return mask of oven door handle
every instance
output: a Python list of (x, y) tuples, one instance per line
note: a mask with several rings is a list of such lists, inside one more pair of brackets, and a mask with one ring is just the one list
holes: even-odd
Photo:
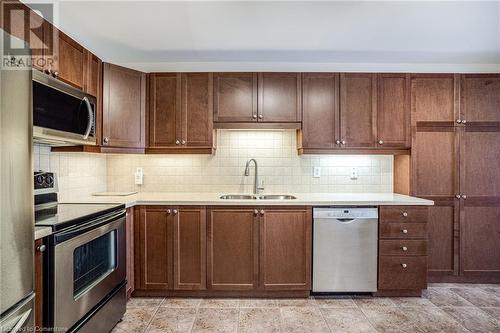
[(126, 210), (119, 210), (121, 211), (111, 213), (100, 218), (96, 219), (91, 222), (82, 225), (64, 232), (59, 233), (55, 235), (55, 245), (59, 244), (63, 242), (97, 228), (104, 225), (109, 224), (116, 220), (117, 220), (126, 216)]
[(90, 103), (89, 99), (87, 97), (83, 97), (82, 101), (84, 102), (87, 108), (88, 114), (88, 122), (86, 130), (83, 136), (83, 138), (85, 141), (88, 137), (92, 128), (92, 126), (94, 122), (94, 117), (93, 110)]

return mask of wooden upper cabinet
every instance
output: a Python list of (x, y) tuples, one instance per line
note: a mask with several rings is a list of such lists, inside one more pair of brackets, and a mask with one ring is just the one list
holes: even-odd
[(84, 89), (84, 78), (86, 74), (87, 64), (86, 50), (79, 44), (60, 30), (58, 33), (58, 41), (55, 46), (55, 54), (58, 56), (54, 58), (53, 65), (49, 68), (57, 78), (69, 84), (81, 89)]
[(258, 119), (262, 122), (300, 122), (302, 114), (301, 91), (301, 73), (271, 73), (265, 72), (258, 75)]
[(102, 82), (102, 61), (96, 56), (90, 52), (86, 50), (86, 62), (87, 62), (85, 75), (84, 79), (85, 85), (85, 91), (89, 94), (96, 97), (100, 97), (100, 92), (102, 85), (101, 80)]
[(209, 148), (213, 146), (213, 73), (181, 73), (182, 91), (181, 95), (182, 103), (181, 111), (182, 113), (182, 139), (186, 146), (191, 147), (207, 147)]
[(360, 148), (375, 147), (376, 137), (375, 139), (376, 125), (376, 99), (377, 95), (376, 78), (376, 74), (368, 73), (342, 73), (340, 76), (340, 121), (341, 143), (342, 147), (351, 148)]
[(149, 147), (175, 147), (180, 145), (181, 139), (181, 82), (179, 73), (154, 73), (150, 75), (150, 95), (149, 106), (150, 110), (149, 117)]
[(482, 122), (500, 122), (500, 74), (483, 74), (481, 75), (463, 75), (461, 82), (461, 118), (469, 123)]
[(257, 73), (214, 73), (214, 122), (248, 122), (257, 121)]
[(380, 147), (410, 147), (410, 138), (409, 127), (410, 123), (409, 82), (409, 74), (378, 74), (377, 82), (378, 84), (377, 107), (377, 142)]
[(421, 122), (445, 122), (452, 125), (459, 119), (457, 94), (458, 79), (458, 75), (448, 74), (439, 75), (437, 74), (420, 74), (412, 76), (411, 83), (411, 113), (412, 125)]
[(147, 290), (166, 290), (171, 289), (173, 285), (172, 264), (172, 225), (170, 221), (170, 215), (167, 211), (167, 208), (162, 206), (141, 206), (139, 209), (139, 220), (136, 224), (136, 236), (135, 243), (136, 251), (139, 251), (139, 260), (136, 264), (136, 289)]
[(311, 219), (312, 213), (310, 209), (304, 208), (267, 208), (261, 210), (260, 225), (260, 280), (262, 288), (266, 290), (310, 290), (311, 286), (311, 232), (312, 224)]
[(302, 98), (303, 102), (302, 131), (302, 148), (330, 149), (338, 147), (337, 141), (340, 137), (339, 130), (339, 75), (335, 73), (304, 73), (302, 76), (302, 83), (303, 93)]
[(146, 76), (144, 73), (107, 63), (104, 63), (104, 69), (103, 80), (104, 84), (103, 91), (103, 145), (111, 147), (143, 148), (145, 145)]
[(181, 207), (177, 208), (173, 208), (173, 233), (174, 275), (173, 282), (175, 290), (201, 290), (206, 289), (206, 211), (204, 207)]
[(254, 213), (254, 209), (246, 207), (233, 207), (223, 208), (213, 208), (209, 210), (208, 225), (208, 288), (212, 290), (255, 290), (258, 286), (258, 262), (259, 258), (258, 247), (258, 218)]

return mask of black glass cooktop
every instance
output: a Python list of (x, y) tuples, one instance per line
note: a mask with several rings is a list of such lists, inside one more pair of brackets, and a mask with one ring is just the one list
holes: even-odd
[(73, 226), (88, 222), (99, 217), (121, 210), (125, 209), (125, 204), (57, 204), (57, 210), (53, 210), (55, 214), (49, 214), (37, 217), (35, 221), (35, 226), (51, 226), (53, 231), (59, 231), (67, 228)]

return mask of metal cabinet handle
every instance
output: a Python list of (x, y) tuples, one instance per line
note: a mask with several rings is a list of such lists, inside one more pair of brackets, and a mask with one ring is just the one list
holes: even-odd
[(346, 143), (345, 139), (344, 141), (343, 139), (341, 142), (342, 145), (345, 145)]
[(466, 120), (462, 120), (462, 124), (466, 124), (467, 121)]
[(180, 141), (178, 140), (176, 140), (175, 144), (178, 145), (180, 144)]
[(258, 117), (260, 118), (258, 119), (263, 119), (263, 115), (261, 114), (260, 113)]
[(175, 216), (178, 212), (176, 209), (173, 209), (173, 213)]
[(463, 122), (462, 121), (461, 119), (457, 119), (456, 122), (457, 123), (459, 124)]
[(254, 211), (254, 215), (257, 216), (259, 212), (258, 211), (256, 208)]
[(457, 194), (455, 197), (458, 199), (462, 198), (461, 197), (461, 195)]
[(403, 263), (400, 265), (404, 268), (407, 268), (407, 264)]
[(260, 210), (260, 215), (264, 215), (265, 211), (264, 210)]
[(336, 145), (340, 145), (341, 141), (340, 140), (336, 140), (335, 143)]
[(402, 233), (407, 234), (408, 232), (408, 230), (407, 229), (403, 229), (402, 232)]
[(383, 145), (383, 140), (380, 140), (378, 141), (379, 145)]
[(103, 143), (107, 144), (109, 142), (109, 138), (108, 137), (104, 137), (103, 139)]
[(257, 119), (257, 115), (255, 114), (253, 114), (252, 117), (253, 119)]
[(168, 209), (166, 210), (167, 214), (171, 214), (171, 209)]
[(45, 74), (49, 74), (52, 72), (48, 69), (45, 69), (44, 72)]
[(56, 71), (52, 71), (54, 72), (52, 74), (54, 78), (57, 78), (59, 75), (60, 74)]
[(185, 139), (184, 141), (183, 139), (181, 142), (182, 145), (185, 145), (186, 143)]
[(466, 198), (467, 200), (467, 196), (466, 195), (462, 195), (461, 198), (465, 200)]
[(40, 252), (44, 252), (46, 249), (46, 245), (42, 245), (44, 244), (41, 245), (36, 248), (36, 251)]
[(406, 251), (405, 252), (409, 249), (405, 246), (402, 246), (402, 251)]
[(407, 217), (408, 215), (408, 214), (405, 210), (402, 214), (402, 216)]

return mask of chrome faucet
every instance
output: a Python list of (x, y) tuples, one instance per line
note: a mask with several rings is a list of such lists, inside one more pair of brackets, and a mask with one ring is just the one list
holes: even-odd
[(254, 188), (253, 192), (254, 194), (258, 194), (258, 190), (264, 190), (264, 187), (260, 187), (258, 184), (258, 168), (257, 161), (253, 158), (247, 161), (245, 169), (245, 176), (249, 176), (249, 170), (250, 164), (253, 160), (255, 166), (254, 183)]

